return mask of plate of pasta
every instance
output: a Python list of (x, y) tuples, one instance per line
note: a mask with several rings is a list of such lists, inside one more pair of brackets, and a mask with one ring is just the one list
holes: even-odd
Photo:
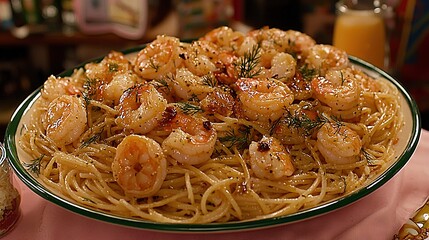
[(183, 232), (211, 232), (243, 230), (275, 226), (304, 220), (328, 213), (357, 201), (379, 188), (403, 168), (410, 159), (417, 145), (420, 133), (420, 115), (413, 99), (400, 83), (383, 71), (330, 45), (318, 44), (305, 33), (266, 27), (242, 33), (227, 27), (220, 27), (193, 41), (182, 41), (172, 36), (159, 36), (150, 43), (120, 52), (115, 50), (100, 58), (91, 60), (55, 76), (51, 76), (17, 108), (6, 131), (5, 144), (11, 165), (19, 179), (38, 195), (68, 210), (95, 219), (126, 226), (153, 230)]

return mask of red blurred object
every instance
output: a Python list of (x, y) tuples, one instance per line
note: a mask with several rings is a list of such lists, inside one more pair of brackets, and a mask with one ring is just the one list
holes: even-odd
[(427, 57), (429, 53), (429, 1), (423, 0), (401, 0), (396, 9), (396, 27), (392, 33), (390, 48), (391, 48), (391, 63), (393, 74), (397, 76), (404, 85), (411, 93), (415, 99), (421, 111), (429, 111), (429, 103), (426, 98), (429, 94), (429, 69), (427, 66), (428, 62)]

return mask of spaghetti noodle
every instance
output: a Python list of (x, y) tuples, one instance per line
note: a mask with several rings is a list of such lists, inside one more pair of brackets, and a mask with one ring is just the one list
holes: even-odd
[(184, 223), (201, 223), (224, 222), (269, 218), (290, 214), (348, 194), (366, 184), (384, 169), (394, 157), (394, 146), (398, 139), (397, 133), (403, 124), (397, 89), (385, 82), (372, 78), (350, 64), (345, 53), (331, 46), (316, 44), (314, 40), (301, 32), (264, 28), (244, 34), (222, 26), (192, 43), (184, 43), (173, 37), (160, 36), (135, 55), (125, 55), (113, 51), (99, 62), (89, 63), (68, 77), (49, 77), (31, 111), (31, 118), (20, 138), (20, 145), (34, 160), (24, 164), (36, 174), (38, 179), (54, 193), (80, 205), (119, 216), (142, 219), (157, 222)]

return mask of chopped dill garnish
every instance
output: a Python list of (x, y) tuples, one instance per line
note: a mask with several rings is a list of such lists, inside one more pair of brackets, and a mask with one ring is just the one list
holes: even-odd
[(309, 118), (307, 115), (303, 114), (297, 114), (293, 115), (288, 110), (287, 114), (284, 119), (288, 125), (289, 127), (293, 127), (299, 129), (303, 129), (304, 133), (308, 136), (312, 133), (314, 129), (317, 129), (321, 127), (321, 126), (329, 121), (326, 117), (322, 116), (318, 116), (314, 119)]
[(273, 135), (275, 130), (276, 130), (277, 126), (279, 126), (279, 125), (282, 121), (284, 119), (280, 118), (276, 120), (275, 120), (271, 126), (270, 125), (269, 133), (271, 137)]
[(302, 126), (301, 120), (303, 117), (298, 115), (298, 114), (293, 115), (290, 111), (287, 111), (287, 115), (284, 117), (284, 121), (287, 123), (288, 127), (301, 128)]
[(310, 134), (314, 129), (318, 129), (319, 128), (326, 123), (330, 121), (325, 117), (323, 116), (317, 116), (316, 119), (313, 120), (308, 117), (309, 116), (304, 115), (301, 119), (302, 120), (301, 125), (304, 129), (306, 133)]
[(207, 74), (202, 77), (203, 84), (208, 86), (211, 87), (216, 87), (218, 83), (216, 78), (212, 75), (211, 74)]
[(331, 116), (331, 118), (333, 121), (333, 127), (336, 128), (336, 131), (340, 131), (340, 129), (343, 125), (344, 127), (344, 125), (341, 120), (342, 119), (335, 116)]
[(237, 75), (241, 78), (251, 78), (260, 74), (261, 70), (260, 68), (256, 69), (259, 63), (260, 57), (260, 52), (261, 50), (259, 45), (255, 45), (249, 52), (244, 53), (244, 56), (240, 58), (236, 64), (235, 64), (238, 69), (239, 74)]
[(99, 140), (101, 137), (101, 135), (102, 131), (99, 131), (101, 132), (95, 134), (89, 138), (84, 141), (81, 145), (80, 148), (84, 148), (89, 146), (90, 144), (95, 142)]
[(296, 42), (295, 41), (290, 39), (289, 37), (288, 40), (288, 45), (291, 47), (295, 47), (296, 46)]
[(153, 79), (155, 80), (151, 81), (151, 84), (158, 90), (162, 89), (166, 89), (168, 93), (169, 91), (170, 93), (170, 88), (166, 79)]
[(288, 39), (288, 49), (286, 49), (286, 52), (292, 56), (295, 60), (298, 60), (298, 54), (294, 49), (295, 45), (296, 47), (296, 42), (292, 40), (289, 37)]
[(41, 174), (40, 173), (41, 161), (45, 155), (43, 153), (41, 156), (37, 158), (32, 160), (31, 163), (23, 163), (24, 167), (25, 167), (30, 171), (37, 175)]
[(307, 64), (305, 64), (299, 68), (299, 72), (300, 72), (302, 76), (305, 81), (310, 81), (315, 77), (319, 74), (318, 73), (317, 69), (309, 68)]
[(92, 98), (96, 93), (96, 89), (95, 84), (96, 86), (96, 80), (94, 79), (87, 78), (83, 85), (84, 90), (82, 95), (86, 106), (88, 106)]
[(224, 143), (228, 148), (235, 146), (239, 149), (244, 149), (248, 147), (250, 145), (251, 141), (250, 137), (251, 127), (247, 126), (243, 126), (238, 129), (238, 133), (233, 130), (227, 131), (225, 136), (221, 137), (218, 138), (220, 142)]
[(375, 165), (371, 162), (376, 159), (375, 158), (375, 157), (366, 150), (363, 147), (361, 150), (361, 154), (362, 158), (366, 160), (369, 166), (370, 165)]
[(137, 92), (135, 95), (135, 102), (139, 104), (140, 103), (141, 103), (140, 93)]
[[(280, 48), (284, 47), (283, 46), (283, 43), (281, 42), (278, 41), (280, 40), (274, 39), (272, 41), (274, 44), (275, 45), (279, 47)], [(290, 40), (289, 38), (288, 40)]]
[(189, 102), (193, 102), (198, 103), (200, 101), (198, 97), (195, 93), (192, 93), (188, 100)]
[(96, 202), (95, 202), (90, 199), (85, 197), (81, 197), (83, 201), (92, 202), (90, 203), (96, 204)]
[(139, 88), (143, 87), (143, 84), (139, 84), (135, 85), (127, 89), (123, 92), (123, 95), (127, 96), (127, 97), (131, 95), (132, 96), (131, 94), (134, 94), (135, 99), (133, 100), (137, 103), (140, 103), (141, 99), (140, 98), (141, 94), (139, 92)]
[(194, 105), (188, 102), (178, 102), (176, 104), (183, 113), (188, 114), (195, 114), (199, 112), (203, 112), (203, 110), (200, 106)]
[(154, 63), (153, 59), (151, 57), (149, 60), (149, 66), (155, 70), (157, 73), (158, 71), (161, 66)]
[(119, 68), (119, 65), (116, 63), (110, 63), (108, 64), (109, 72), (117, 72)]

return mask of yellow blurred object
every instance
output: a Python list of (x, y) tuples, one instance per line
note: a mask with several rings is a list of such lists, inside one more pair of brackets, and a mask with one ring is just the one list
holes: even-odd
[(361, 7), (357, 5), (350, 6), (344, 1), (339, 1), (336, 6), (337, 8), (337, 17), (335, 22), (333, 40), (333, 45), (344, 50), (349, 54), (362, 59), (382, 69), (386, 69), (386, 33), (384, 21), (381, 8), (373, 5), (368, 5), (368, 7)]
[(396, 233), (393, 240), (409, 240), (413, 239), (428, 240), (429, 238), (429, 197), (423, 206), (417, 210), (411, 218), (407, 220), (399, 230), (397, 234)]

